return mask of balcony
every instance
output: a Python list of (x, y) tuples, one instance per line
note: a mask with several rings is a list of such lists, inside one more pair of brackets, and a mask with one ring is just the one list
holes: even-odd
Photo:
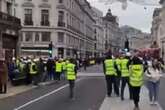
[(48, 21), (41, 21), (41, 26), (50, 26), (50, 22)]
[(21, 27), (21, 23), (20, 19), (17, 18), (8, 14), (1, 12), (0, 13), (0, 24), (2, 24), (16, 27), (20, 28)]
[(65, 23), (63, 22), (58, 22), (58, 26), (61, 27), (65, 27)]

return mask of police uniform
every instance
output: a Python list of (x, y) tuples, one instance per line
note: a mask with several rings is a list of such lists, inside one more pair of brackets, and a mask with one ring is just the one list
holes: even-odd
[(104, 66), (103, 64), (104, 68), (104, 73), (106, 78), (107, 88), (107, 94), (110, 98), (112, 91), (112, 84), (114, 86), (114, 90), (116, 95), (119, 96), (119, 89), (117, 85), (116, 79), (117, 75), (117, 71), (116, 64), (114, 59), (106, 59), (104, 62)]
[(60, 79), (62, 72), (62, 63), (58, 61), (57, 61), (55, 65), (55, 73), (57, 77), (57, 80), (60, 81)]
[(67, 80), (69, 81), (70, 93), (70, 98), (73, 98), (74, 96), (74, 91), (76, 76), (76, 72), (77, 74), (76, 69), (76, 65), (72, 63), (68, 63), (66, 66), (66, 72)]
[(133, 99), (135, 106), (134, 110), (139, 110), (139, 106), (140, 92), (141, 87), (143, 84), (143, 80), (144, 68), (142, 62), (136, 57), (135, 59), (134, 57), (133, 63), (130, 67), (130, 81), (129, 81), (131, 86), (133, 97)]
[(37, 66), (35, 62), (33, 60), (30, 65), (30, 74), (32, 78), (33, 84), (36, 85), (37, 85)]
[(121, 77), (122, 81), (121, 90), (121, 100), (124, 100), (124, 90), (126, 86), (127, 83), (129, 88), (130, 99), (132, 99), (131, 88), (129, 82), (129, 75), (130, 77), (129, 68), (129, 60), (127, 58), (123, 58), (122, 60), (121, 58)]

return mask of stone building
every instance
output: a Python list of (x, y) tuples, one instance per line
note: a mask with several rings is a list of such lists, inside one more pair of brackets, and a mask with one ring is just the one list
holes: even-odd
[(18, 43), (19, 35), (19, 31), (21, 27), (20, 19), (16, 18), (15, 15), (14, 0), (0, 0), (0, 51), (2, 54), (2, 50), (3, 50), (5, 54), (6, 60), (10, 61), (12, 57), (17, 55), (18, 53)]
[(154, 40), (155, 41), (156, 41), (159, 47), (160, 49), (161, 47), (161, 56), (164, 60), (165, 58), (165, 0), (160, 0), (160, 4), (162, 5), (162, 8), (159, 8), (155, 9), (153, 16), (153, 21), (151, 30), (151, 34)]
[(22, 55), (48, 56), (48, 45), (49, 45), (51, 41), (53, 45), (53, 58), (54, 56), (61, 57), (83, 57), (92, 56), (95, 50), (94, 49), (94, 30), (92, 25), (95, 22), (90, 13), (92, 9), (89, 3), (85, 0), (16, 0), (16, 15), (21, 19), (23, 27), (21, 31), (22, 35), (21, 42), (21, 51)]
[(125, 25), (127, 26), (123, 26), (122, 25), (121, 30), (125, 36), (126, 40), (128, 40), (129, 44), (129, 47), (131, 50), (143, 48), (149, 48), (152, 43), (152, 38), (150, 34), (149, 33), (145, 33), (140, 30), (130, 26)]
[(95, 44), (95, 48), (96, 52), (95, 51), (95, 56), (99, 56), (97, 57), (101, 56), (99, 57), (103, 56), (104, 52), (105, 52), (104, 37), (103, 21), (102, 16), (103, 18), (103, 12), (102, 12), (99, 10), (93, 7), (93, 18), (95, 19), (96, 23), (93, 24), (95, 33), (95, 40), (96, 40)]
[(106, 50), (110, 48), (112, 51), (113, 52), (120, 50), (123, 46), (124, 43), (123, 40), (124, 37), (121, 30), (120, 30), (118, 22), (118, 18), (116, 16), (112, 15), (111, 10), (109, 9), (106, 15), (106, 16), (103, 17), (103, 21), (104, 33), (104, 40), (105, 48)]

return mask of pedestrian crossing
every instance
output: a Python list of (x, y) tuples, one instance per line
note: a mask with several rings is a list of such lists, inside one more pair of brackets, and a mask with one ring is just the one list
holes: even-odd
[[(128, 93), (128, 89), (126, 87), (125, 92), (125, 99), (124, 101), (120, 101), (122, 100), (118, 97), (105, 97), (105, 98), (99, 110), (133, 110), (134, 106), (133, 101), (132, 101), (128, 99), (129, 95)], [(146, 87), (142, 87), (140, 98), (140, 110), (163, 110), (160, 105), (151, 105), (149, 104), (148, 91)]]

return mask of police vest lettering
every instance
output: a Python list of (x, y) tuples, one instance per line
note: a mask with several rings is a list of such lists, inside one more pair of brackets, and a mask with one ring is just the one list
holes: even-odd
[(67, 73), (67, 79), (70, 80), (75, 80), (76, 79), (75, 66), (74, 64), (69, 63), (69, 65), (68, 63), (66, 67)]
[(131, 69), (130, 72), (131, 72), (130, 77), (130, 82), (131, 86), (136, 87), (142, 86), (143, 84), (143, 65), (139, 65), (141, 64), (137, 65), (131, 65), (130, 68)]
[(107, 60), (105, 60), (104, 64), (105, 62), (105, 74), (108, 75), (117, 75), (116, 70), (114, 65), (115, 61), (111, 59)]
[(121, 62), (121, 73), (122, 77), (129, 77), (129, 70), (127, 66), (127, 65), (129, 61), (128, 59), (122, 59)]

